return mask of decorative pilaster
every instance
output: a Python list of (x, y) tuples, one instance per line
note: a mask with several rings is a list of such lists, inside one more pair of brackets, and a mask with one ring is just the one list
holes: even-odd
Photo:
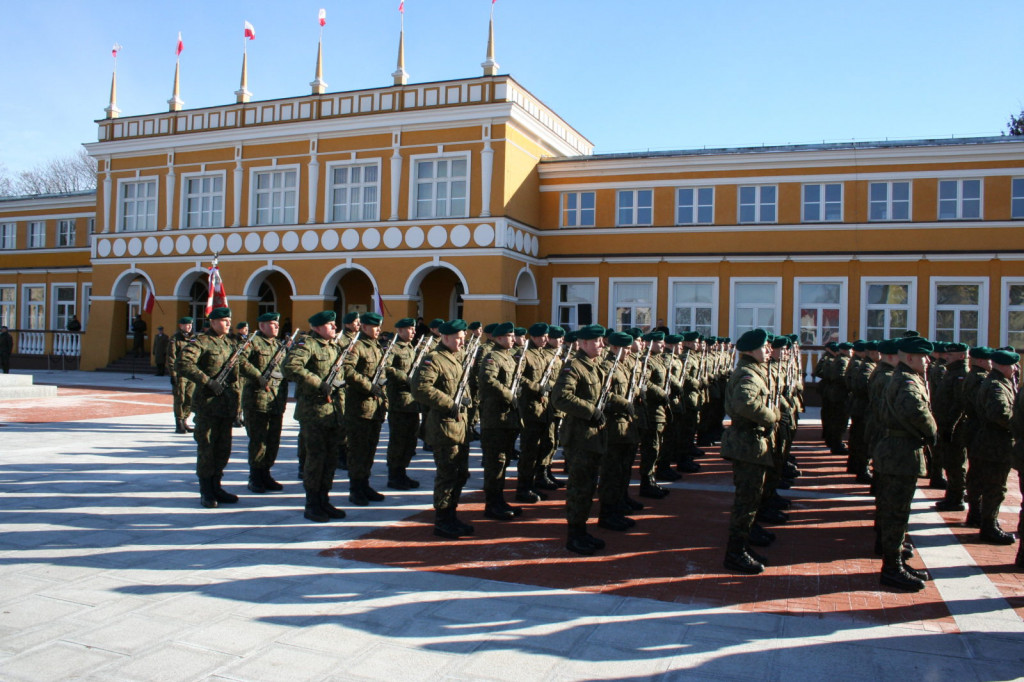
[(236, 165), (233, 174), (234, 181), (233, 184), (233, 200), (234, 218), (232, 227), (240, 227), (243, 173), (242, 160), (242, 149), (239, 145), (235, 151)]
[(310, 150), (311, 158), (308, 168), (308, 217), (307, 224), (311, 224), (316, 223), (318, 188), (319, 164), (317, 153), (317, 140), (313, 139), (310, 143)]
[(168, 154), (168, 171), (165, 181), (165, 195), (166, 218), (165, 229), (170, 230), (174, 222), (174, 197), (176, 177), (174, 170), (174, 153)]
[(402, 170), (402, 157), (400, 153), (400, 147), (401, 133), (393, 133), (393, 153), (390, 159), (390, 168), (391, 166), (390, 181), (391, 213), (389, 220), (399, 220), (399, 201)]
[(490, 130), (489, 126), (484, 126), (484, 148), (481, 152), (481, 210), (480, 217), (490, 217), (491, 190), (493, 171), (493, 150), (491, 146), (490, 134)]
[(110, 169), (110, 160), (108, 156), (104, 161), (105, 171), (103, 185), (103, 190), (104, 212), (102, 233), (108, 233), (111, 231), (111, 215), (112, 193), (112, 179)]

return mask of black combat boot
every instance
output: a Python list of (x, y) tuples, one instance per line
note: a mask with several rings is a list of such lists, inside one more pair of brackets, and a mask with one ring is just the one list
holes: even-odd
[(542, 468), (535, 477), (533, 490), (538, 491), (542, 490), (551, 491), (558, 490), (559, 487), (556, 482), (548, 478), (543, 468)]
[(453, 505), (450, 511), (450, 517), (452, 522), (459, 530), (459, 536), (465, 536), (472, 535), (475, 530), (473, 526), (458, 519), (457, 514), (457, 505)]
[(769, 560), (764, 556), (752, 549), (751, 545), (752, 543), (748, 542), (745, 546), (744, 549), (747, 555), (751, 557), (755, 562), (759, 563), (763, 566), (769, 566)]
[(194, 432), (194, 427), (189, 425), (187, 421), (187, 417), (186, 417), (182, 419), (182, 425), (187, 433), (191, 433)]
[(966, 527), (981, 528), (981, 519), (979, 506), (976, 504), (968, 504), (968, 512), (964, 524)]
[(551, 465), (548, 465), (543, 468), (544, 475), (549, 482), (554, 485), (558, 488), (562, 488), (566, 487), (566, 481), (557, 478), (554, 474)]
[(176, 419), (176, 424), (175, 433), (179, 434), (183, 434), (187, 433), (184, 424), (184, 420)]
[(726, 569), (750, 575), (758, 574), (764, 572), (764, 565), (756, 560), (747, 553), (745, 548), (745, 544), (742, 538), (730, 538), (728, 544), (723, 564)]
[(332, 505), (329, 500), (329, 491), (325, 490), (321, 490), (319, 493), (320, 508), (327, 517), (331, 519), (342, 519), (346, 517), (346, 512)]
[(440, 537), (448, 539), (455, 540), (460, 537), (460, 527), (454, 523), (453, 518), (452, 510), (448, 509), (437, 509), (435, 512), (434, 535)]
[(502, 521), (512, 520), (516, 516), (511, 509), (506, 509), (502, 499), (501, 493), (487, 492), (486, 497), (484, 516), (487, 518)]
[(1015, 565), (1020, 568), (1024, 569), (1024, 541), (1022, 541), (1018, 548), (1018, 550), (1015, 561)]
[(924, 581), (912, 575), (905, 570), (902, 562), (898, 556), (893, 556), (884, 558), (880, 578), (880, 584), (909, 592), (916, 592), (924, 589), (925, 585)]
[[(767, 547), (771, 545), (774, 540), (774, 534), (770, 534), (757, 524), (755, 523), (751, 528), (749, 536), (748, 545), (759, 547)], [(749, 552), (749, 546), (747, 548)]]
[(600, 506), (598, 526), (605, 529), (615, 531), (625, 531), (634, 526), (636, 522), (622, 515), (608, 505), (604, 504)]
[(388, 478), (386, 484), (387, 488), (395, 490), (409, 490), (409, 488), (406, 484), (402, 473), (397, 469), (389, 469)]
[(758, 511), (756, 518), (760, 523), (780, 524), (784, 524), (788, 522), (789, 518), (787, 514), (779, 510), (763, 508)]
[(860, 484), (871, 485), (874, 479), (871, 474), (866, 467), (856, 473), (855, 481)]
[(322, 507), (320, 495), (319, 491), (312, 491), (307, 489), (305, 494), (306, 500), (304, 512), (304, 517), (309, 520), (319, 523), (326, 523), (329, 519), (328, 515)]
[(274, 479), (271, 474), (270, 469), (262, 469), (263, 482), (264, 488), (268, 491), (273, 491), (275, 492), (283, 490), (283, 485)]
[(385, 496), (370, 486), (368, 478), (363, 478), (363, 492), (367, 499), (372, 502), (377, 502), (385, 500)]
[(947, 490), (946, 496), (935, 504), (936, 510), (945, 512), (964, 511), (966, 508), (963, 494), (951, 493)]
[(365, 479), (350, 479), (350, 486), (349, 499), (351, 503), (357, 506), (367, 506), (369, 503), (369, 499), (365, 492), (364, 484), (366, 483)]
[(518, 486), (514, 499), (518, 502), (533, 504), (538, 502), (542, 499), (538, 492), (526, 486)]
[(206, 508), (217, 508), (218, 502), (215, 493), (215, 478), (199, 478), (201, 505)]
[(251, 467), (247, 487), (250, 491), (257, 494), (261, 494), (266, 492), (263, 474), (263, 470)]
[(626, 507), (632, 511), (641, 511), (646, 507), (640, 502), (632, 498), (627, 494), (624, 497), (623, 501)]
[(572, 552), (586, 556), (593, 555), (597, 548), (589, 541), (589, 537), (584, 528), (576, 526), (570, 526), (568, 531), (566, 549)]
[(1002, 530), (997, 519), (983, 522), (981, 528), (979, 535), (979, 541), (984, 543), (996, 545), (1012, 545), (1015, 541), (1015, 536)]
[(903, 568), (906, 573), (915, 578), (922, 581), (927, 582), (932, 580), (930, 572), (925, 569), (917, 569), (907, 565), (905, 559), (904, 561), (901, 556), (901, 563)]
[(219, 503), (228, 503), (230, 504), (238, 502), (239, 498), (238, 496), (225, 490), (221, 486), (221, 481), (222, 477), (219, 476), (214, 479), (215, 483), (214, 495)]
[(701, 469), (701, 465), (688, 456), (679, 462), (676, 467), (676, 471), (682, 474), (698, 473)]
[(938, 471), (931, 476), (928, 487), (932, 489), (946, 490), (948, 486), (948, 482), (939, 469)]
[(644, 476), (641, 481), (639, 496), (655, 499), (662, 499), (668, 495), (669, 491), (663, 488), (657, 484), (652, 476)]

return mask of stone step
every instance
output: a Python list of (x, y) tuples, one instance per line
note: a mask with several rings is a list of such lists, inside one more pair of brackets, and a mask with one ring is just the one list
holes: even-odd
[(55, 397), (57, 394), (57, 387), (49, 385), (39, 386), (29, 385), (27, 386), (0, 386), (0, 401), (7, 400), (35, 399), (49, 397)]
[(0, 374), (0, 388), (10, 387), (33, 386), (33, 379), (32, 375), (22, 374)]

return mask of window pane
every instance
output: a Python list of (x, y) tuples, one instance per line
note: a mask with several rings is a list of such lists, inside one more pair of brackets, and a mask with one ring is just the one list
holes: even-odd
[(979, 302), (979, 285), (940, 285), (936, 287), (936, 303), (939, 305), (977, 305)]
[(801, 304), (822, 303), (840, 303), (841, 285), (837, 283), (800, 283), (800, 300)]
[(908, 201), (910, 192), (910, 182), (897, 182), (892, 184), (892, 193), (894, 201)]
[(939, 310), (935, 312), (936, 327), (940, 329), (947, 328), (951, 329), (954, 326), (955, 314), (954, 310)]
[(764, 282), (762, 283), (739, 283), (735, 285), (734, 290), (735, 299), (738, 304), (774, 304), (775, 298), (775, 282)]
[(868, 304), (905, 304), (909, 296), (909, 285), (889, 285), (873, 284), (868, 286)]

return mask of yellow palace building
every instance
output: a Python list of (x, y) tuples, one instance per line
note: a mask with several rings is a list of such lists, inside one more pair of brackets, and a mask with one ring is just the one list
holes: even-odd
[[(482, 77), (409, 85), (401, 60), (387, 87), (328, 94), (319, 68), (308, 95), (267, 101), (252, 101), (244, 74), (233, 104), (185, 110), (176, 89), (165, 113), (120, 117), (114, 89), (96, 141), (84, 145), (98, 163), (97, 190), (70, 195), (0, 199), (0, 322), (14, 330), (16, 357), (79, 354), (83, 369), (103, 368), (131, 348), (129, 322), (152, 292), (156, 307), (145, 315), (151, 335), (159, 324), (172, 333), (179, 316), (203, 317), (208, 268), (216, 256), (236, 322), (275, 309), (299, 328), (317, 310), (384, 310), (386, 326), (401, 317), (533, 321), (688, 329), (734, 337), (754, 326), (799, 333), (808, 347), (834, 339), (889, 337), (913, 328), (932, 338), (1024, 347), (1024, 138), (968, 138), (594, 155), (591, 141), (510, 76), (498, 74), (490, 48)], [(72, 313), (83, 323), (83, 337), (63, 332)]]

